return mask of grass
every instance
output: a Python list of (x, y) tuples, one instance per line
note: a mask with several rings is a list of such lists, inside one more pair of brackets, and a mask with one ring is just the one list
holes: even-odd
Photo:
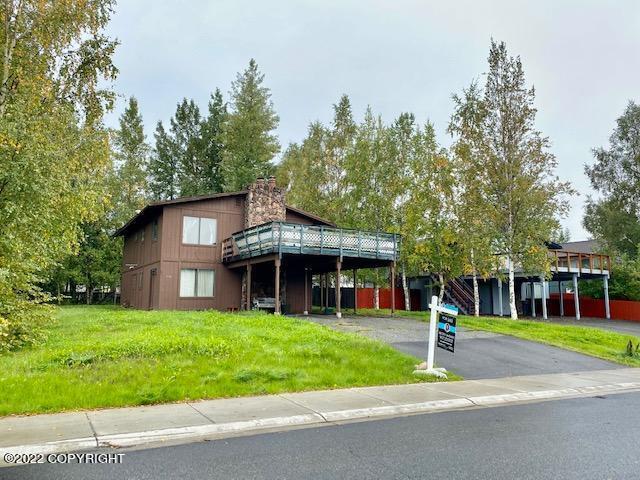
[[(626, 354), (626, 347), (630, 339), (636, 345), (640, 340), (635, 336), (597, 328), (558, 324), (524, 320), (512, 320), (507, 318), (487, 317), (459, 316), (458, 325), (473, 330), (482, 330), (509, 335), (578, 352), (624, 365), (635, 367), (640, 367), (640, 355), (630, 356)], [(396, 311), (396, 317), (414, 318), (424, 321), (429, 321), (429, 312), (414, 312)], [(358, 315), (377, 316), (386, 316), (391, 313), (388, 309), (375, 310), (371, 309), (358, 309)]]
[(358, 335), (342, 333), (299, 319), (262, 314), (231, 314), (215, 312), (136, 311), (113, 307), (82, 307), (60, 308), (44, 344), (0, 355), (0, 415), (52, 412), (79, 409), (151, 404), (192, 399), (226, 397), (345, 387), (420, 382), (426, 379), (411, 374), (418, 359), (403, 354), (381, 343)]

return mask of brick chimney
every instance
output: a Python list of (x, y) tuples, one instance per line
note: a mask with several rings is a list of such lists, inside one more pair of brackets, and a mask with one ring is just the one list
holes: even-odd
[(285, 193), (283, 189), (277, 187), (275, 177), (270, 176), (265, 184), (264, 178), (255, 179), (257, 181), (248, 187), (247, 201), (245, 203), (245, 228), (249, 228), (258, 225), (272, 221), (286, 221), (286, 216)]

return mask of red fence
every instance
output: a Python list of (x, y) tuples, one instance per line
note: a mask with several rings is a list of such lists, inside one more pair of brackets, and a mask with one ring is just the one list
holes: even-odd
[[(610, 304), (611, 318), (625, 320), (640, 321), (640, 302), (635, 301), (615, 300), (610, 300)], [(604, 300), (585, 297), (580, 297), (580, 312), (582, 317), (606, 318), (605, 311)], [(575, 316), (574, 295), (571, 293), (565, 293), (563, 299), (565, 316)], [(560, 312), (560, 303), (559, 294), (551, 294), (548, 302), (549, 314), (553, 316), (559, 316)]]
[[(357, 293), (357, 304), (358, 308), (374, 308), (374, 288), (358, 288)], [(391, 308), (391, 289), (387, 288), (381, 288), (379, 291), (379, 298), (380, 308)], [(410, 290), (410, 300), (411, 310), (415, 311), (420, 310), (420, 290)], [(403, 289), (399, 288), (395, 288), (395, 308), (398, 310), (404, 310), (405, 306)]]

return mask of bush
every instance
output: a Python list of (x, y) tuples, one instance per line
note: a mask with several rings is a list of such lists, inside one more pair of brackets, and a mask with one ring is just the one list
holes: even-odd
[[(611, 271), (611, 277), (609, 283), (609, 294), (611, 299), (640, 301), (640, 255), (635, 259), (630, 259), (626, 257), (618, 258), (612, 262)], [(603, 298), (604, 293), (601, 279), (596, 280), (580, 281), (580, 293), (591, 298)]]
[(11, 298), (3, 298), (0, 294), (0, 352), (13, 350), (26, 345), (37, 343), (43, 340), (45, 336), (43, 326), (52, 319), (52, 310), (49, 306), (15, 297)]

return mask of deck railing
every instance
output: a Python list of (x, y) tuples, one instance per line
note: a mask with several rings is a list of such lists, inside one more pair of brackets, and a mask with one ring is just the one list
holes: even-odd
[(336, 228), (324, 226), (309, 225), (281, 222), (270, 222), (241, 231), (224, 240), (222, 246), (223, 261), (232, 261), (249, 258), (271, 253), (283, 253), (325, 255), (369, 258), (389, 260), (397, 260), (399, 255), (400, 236), (396, 234)]
[(557, 272), (590, 273), (596, 273), (609, 272), (611, 268), (611, 261), (608, 255), (593, 253), (572, 252), (563, 250), (549, 250), (552, 257), (552, 262), (551, 269)]

